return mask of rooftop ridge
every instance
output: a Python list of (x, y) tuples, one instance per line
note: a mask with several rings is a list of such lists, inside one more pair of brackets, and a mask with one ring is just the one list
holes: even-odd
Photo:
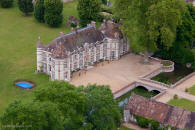
[[(81, 32), (87, 29), (92, 28), (96, 28), (92, 25), (89, 25), (89, 26), (82, 28), (76, 31), (67, 33), (62, 36), (65, 37), (70, 35), (75, 34), (77, 33), (75, 32)], [(56, 39), (56, 40), (61, 38), (61, 36), (58, 36)]]

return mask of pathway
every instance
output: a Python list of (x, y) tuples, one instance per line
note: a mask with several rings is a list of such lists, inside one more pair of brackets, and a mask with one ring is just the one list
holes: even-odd
[(150, 129), (142, 128), (134, 124), (130, 123), (124, 123), (121, 125), (128, 127), (126, 128), (130, 128), (134, 130), (148, 130)]
[[(161, 102), (166, 103), (173, 98), (173, 97), (176, 93), (180, 98), (184, 98), (192, 101), (195, 101), (195, 96), (185, 92), (185, 88), (188, 88), (194, 85), (195, 85), (195, 74), (194, 76), (188, 79), (179, 85), (174, 88), (166, 88), (166, 93), (163, 95), (157, 98), (156, 100)], [(149, 81), (138, 80), (138, 81), (148, 85), (158, 87), (156, 88), (161, 88), (161, 89), (165, 88), (165, 87), (159, 84), (148, 82)]]

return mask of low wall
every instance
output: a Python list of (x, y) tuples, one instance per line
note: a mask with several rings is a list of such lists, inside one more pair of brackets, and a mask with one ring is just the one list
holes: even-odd
[[(174, 71), (174, 62), (167, 60), (163, 60), (149, 56), (149, 60), (150, 59), (157, 62), (164, 63), (162, 62), (167, 63), (171, 64), (169, 66), (165, 66), (162, 64), (163, 65), (159, 68), (144, 76), (141, 78), (150, 79), (153, 77), (154, 77), (159, 74), (163, 72), (170, 72)], [(144, 54), (139, 54), (143, 57), (144, 57)]]
[(148, 91), (156, 90), (160, 91), (160, 93), (165, 91), (167, 89), (161, 89), (154, 86), (153, 86), (139, 82), (133, 81), (135, 82), (133, 82), (130, 84), (119, 90), (114, 93), (114, 97), (115, 99), (120, 97), (121, 96), (125, 94), (131, 90), (137, 87), (138, 86), (143, 86), (148, 89)]
[(140, 82), (136, 82), (136, 88), (138, 86), (142, 86), (148, 89), (148, 91), (159, 90), (157, 91), (162, 92), (167, 89), (162, 89), (158, 87), (157, 87), (147, 84)]
[[(166, 66), (162, 64), (162, 65), (161, 67), (146, 75), (140, 78), (141, 80), (156, 84), (166, 87), (170, 88), (171, 86), (172, 85), (167, 85), (167, 84), (152, 80), (150, 79), (152, 78), (159, 74), (163, 72), (170, 72), (174, 71), (174, 62), (167, 60), (163, 60), (149, 56), (149, 60), (150, 59), (154, 61), (156, 61), (161, 63), (165, 62), (163, 63), (168, 63), (171, 65), (167, 66)], [(144, 54), (139, 54), (142, 56), (144, 56)]]
[(173, 88), (179, 85), (185, 81), (189, 79), (194, 76), (195, 76), (195, 72), (194, 72), (190, 74), (180, 80), (174, 84), (170, 86)]
[(151, 98), (155, 100), (159, 98), (168, 92), (165, 90), (164, 91), (157, 95)]
[(114, 93), (114, 97), (115, 99), (125, 94), (131, 90), (135, 88), (136, 88), (136, 82), (132, 82), (132, 83), (115, 92)]

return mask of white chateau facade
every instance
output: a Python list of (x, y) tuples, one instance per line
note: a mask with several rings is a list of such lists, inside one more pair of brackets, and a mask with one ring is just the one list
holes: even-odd
[(60, 36), (58, 37), (49, 44), (44, 46), (41, 42), (39, 37), (37, 45), (37, 72), (43, 72), (49, 75), (51, 80), (59, 80), (70, 81), (72, 72), (77, 71), (81, 69), (85, 69), (94, 64), (103, 60), (117, 60), (123, 55), (129, 52), (129, 45), (127, 41), (124, 37), (118, 25), (111, 21), (104, 21), (100, 28), (96, 28), (96, 23), (92, 22), (86, 27), (81, 29), (77, 28), (76, 30), (72, 30), (72, 32), (67, 34), (60, 33)]

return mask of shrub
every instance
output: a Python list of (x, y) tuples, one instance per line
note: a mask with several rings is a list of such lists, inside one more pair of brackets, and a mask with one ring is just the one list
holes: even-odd
[(178, 95), (176, 93), (174, 96), (174, 99), (178, 99)]
[(45, 10), (45, 14), (44, 19), (47, 24), (53, 27), (55, 27), (59, 26), (62, 22), (63, 18), (62, 14), (63, 8), (63, 4), (61, 0), (45, 0), (44, 3)]
[(186, 87), (185, 92), (189, 92), (189, 89), (187, 88)]
[(18, 0), (18, 6), (21, 12), (22, 10), (23, 14), (24, 12), (27, 17), (28, 13), (33, 12), (33, 8), (34, 10), (32, 0)]
[(37, 0), (36, 3), (34, 13), (35, 19), (40, 22), (44, 22), (44, 14), (45, 10), (44, 5), (44, 0)]
[(0, 1), (1, 7), (6, 8), (10, 8), (13, 4), (13, 0), (2, 0)]
[(101, 6), (101, 2), (98, 0), (78, 0), (78, 4), (77, 8), (80, 21), (80, 25), (83, 27), (85, 26), (92, 21), (98, 21), (102, 19), (101, 15), (100, 17)]
[(148, 128), (150, 123), (150, 119), (149, 119), (139, 116), (136, 115), (135, 117), (137, 121), (137, 123), (140, 127), (144, 128)]
[(107, 5), (107, 0), (102, 0), (102, 4)]
[(161, 75), (154, 77), (151, 79), (153, 80), (164, 83), (170, 85), (172, 83), (170, 82), (168, 77), (165, 77)]
[(154, 120), (151, 120), (151, 130), (158, 130), (159, 126), (159, 122)]

